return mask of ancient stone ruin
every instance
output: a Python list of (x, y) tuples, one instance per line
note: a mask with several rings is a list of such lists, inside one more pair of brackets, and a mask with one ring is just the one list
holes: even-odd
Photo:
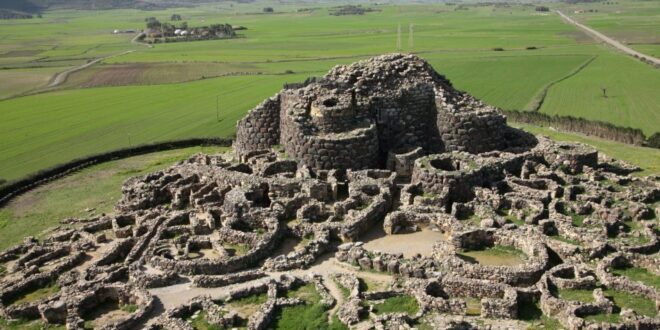
[(633, 177), (634, 167), (606, 157), (585, 145), (555, 142), (509, 127), (501, 112), (452, 87), (451, 83), (417, 56), (393, 54), (334, 68), (321, 80), (285, 89), (256, 107), (240, 121), (233, 152), (215, 155), (200, 154), (161, 171), (126, 180), (115, 213), (86, 219), (68, 219), (40, 240), (28, 237), (23, 243), (0, 253), (0, 316), (6, 319), (39, 320), (73, 329), (198, 329), (207, 324), (222, 329), (240, 328), (261, 329), (278, 328), (291, 308), (319, 307), (334, 326), (362, 329), (478, 329), (526, 329), (542, 318), (530, 319), (530, 308), (568, 329), (659, 329), (660, 289), (650, 281), (626, 275), (626, 269), (637, 269), (656, 281), (660, 273), (658, 228), (660, 209), (660, 183), (658, 177)]

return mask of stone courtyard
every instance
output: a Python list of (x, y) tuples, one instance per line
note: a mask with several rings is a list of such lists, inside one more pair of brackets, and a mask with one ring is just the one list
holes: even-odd
[[(628, 268), (642, 270), (657, 282), (660, 273), (658, 227), (660, 208), (660, 177), (635, 177), (636, 168), (605, 156), (586, 145), (556, 142), (509, 127), (501, 111), (457, 90), (425, 61), (413, 55), (392, 54), (333, 68), (324, 78), (287, 88), (260, 104), (239, 121), (233, 152), (215, 155), (197, 155), (165, 170), (126, 180), (114, 214), (84, 219), (66, 219), (43, 239), (26, 238), (23, 243), (0, 253), (0, 316), (7, 319), (41, 320), (71, 329), (196, 329), (275, 328), (283, 311), (298, 306), (319, 305), (335, 329), (526, 329), (535, 325), (526, 318), (530, 306), (567, 329), (660, 329), (660, 288), (625, 275)], [(652, 307), (643, 309), (623, 302), (624, 294)], [(415, 308), (389, 310), (400, 301)]]

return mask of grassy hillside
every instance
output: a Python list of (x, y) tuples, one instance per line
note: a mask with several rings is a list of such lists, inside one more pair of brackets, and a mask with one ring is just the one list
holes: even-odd
[[(118, 160), (94, 166), (57, 181), (47, 184), (18, 197), (0, 210), (0, 250), (21, 242), (24, 236), (41, 236), (44, 230), (57, 226), (60, 220), (73, 217), (85, 217), (93, 214), (112, 213), (115, 204), (121, 196), (121, 184), (130, 177), (141, 175), (165, 168), (198, 152), (211, 153), (223, 152), (227, 148), (211, 147), (194, 147), (160, 152)], [(86, 213), (85, 209), (94, 209)]]
[[(259, 1), (251, 4), (224, 2), (192, 8), (180, 8), (148, 12), (129, 9), (98, 11), (49, 10), (43, 19), (0, 22), (0, 97), (9, 97), (43, 87), (51, 74), (99, 57), (134, 50), (131, 54), (109, 58), (100, 64), (74, 74), (56, 91), (0, 101), (0, 178), (14, 179), (33, 171), (78, 157), (126, 146), (130, 137), (132, 144), (195, 136), (226, 136), (233, 133), (235, 121), (264, 98), (277, 92), (283, 83), (321, 75), (333, 66), (396, 50), (397, 26), (402, 25), (402, 51), (419, 53), (457, 86), (492, 104), (507, 109), (526, 109), (550, 85), (541, 111), (550, 114), (567, 114), (641, 128), (648, 134), (658, 130), (660, 95), (654, 87), (660, 85), (660, 71), (597, 44), (551, 13), (540, 14), (528, 6), (496, 7), (470, 7), (463, 11), (444, 4), (371, 6), (380, 10), (361, 16), (330, 16), (327, 8), (299, 12), (300, 4)], [(151, 48), (130, 43), (133, 34), (111, 34), (114, 29), (140, 29), (146, 16), (154, 16), (165, 22), (173, 12), (180, 13), (190, 26), (226, 23), (247, 26), (238, 39), (159, 44)], [(216, 122), (216, 95), (221, 97), (221, 122)], [(590, 64), (569, 79), (563, 79), (592, 57)], [(263, 6), (274, 6), (275, 14), (261, 14)], [(608, 99), (598, 95), (603, 84), (608, 88)], [(413, 24), (413, 39), (409, 39), (409, 24)]]
[[(22, 175), (81, 156), (120, 148), (143, 143), (189, 137), (210, 136), (228, 136), (234, 132), (236, 121), (258, 102), (279, 90), (284, 82), (302, 80), (302, 76), (282, 75), (283, 76), (235, 77), (211, 79), (188, 83), (134, 87), (112, 87), (56, 92), (9, 100), (2, 103), (3, 119), (0, 124), (2, 176), (7, 179), (14, 179)], [(220, 97), (220, 121), (216, 121), (216, 96)]]
[(635, 174), (641, 176), (647, 175), (660, 174), (660, 150), (656, 149), (634, 146), (622, 143), (597, 138), (574, 133), (567, 133), (533, 125), (512, 123), (512, 126), (520, 128), (531, 133), (544, 135), (556, 141), (564, 141), (584, 143), (594, 147), (600, 152), (614, 158), (622, 160), (641, 167), (644, 170)]

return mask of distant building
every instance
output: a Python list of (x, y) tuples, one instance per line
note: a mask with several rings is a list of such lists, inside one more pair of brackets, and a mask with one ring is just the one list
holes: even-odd
[(128, 33), (136, 33), (136, 30), (132, 29), (124, 30), (115, 29), (114, 31), (113, 29), (113, 34)]

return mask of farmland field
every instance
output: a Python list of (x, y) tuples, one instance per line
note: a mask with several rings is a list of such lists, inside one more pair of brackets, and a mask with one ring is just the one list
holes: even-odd
[[(550, 114), (567, 115), (579, 115), (584, 118), (592, 120), (598, 120), (615, 123), (621, 126), (640, 128), (647, 134), (651, 134), (657, 131), (660, 120), (660, 112), (658, 100), (658, 88), (660, 75), (657, 70), (649, 70), (647, 65), (632, 58), (613, 54), (604, 53), (599, 56), (578, 74), (566, 79), (549, 90), (546, 101), (540, 111)], [(607, 91), (607, 97), (603, 97), (601, 87), (605, 87)], [(626, 68), (624, 72), (615, 68)]]
[(566, 10), (570, 12), (573, 17), (595, 29), (622, 42), (627, 44), (632, 48), (656, 57), (660, 56), (660, 32), (660, 7), (655, 1), (635, 1), (626, 0), (622, 1), (599, 3), (582, 3), (575, 5), (566, 6)]
[(45, 67), (43, 68), (34, 68), (10, 70), (0, 70), (0, 99), (6, 98), (11, 96), (28, 92), (35, 89), (42, 88), (47, 86), (53, 74), (61, 70), (61, 68), (53, 67)]
[[(660, 71), (599, 44), (563, 21), (555, 13), (538, 13), (531, 5), (463, 6), (440, 4), (370, 5), (378, 11), (361, 16), (332, 16), (328, 14), (329, 3), (293, 3), (284, 5), (269, 0), (246, 4), (225, 2), (196, 7), (149, 11), (129, 10), (80, 11), (70, 10), (47, 11), (41, 19), (0, 21), (0, 98), (8, 98), (0, 102), (0, 178), (12, 180), (38, 170), (82, 156), (137, 144), (197, 136), (231, 136), (236, 120), (264, 98), (276, 93), (284, 83), (301, 81), (310, 76), (319, 76), (335, 65), (346, 64), (375, 55), (396, 51), (397, 27), (401, 24), (401, 52), (414, 52), (426, 59), (459, 88), (503, 109), (531, 110), (541, 94), (546, 96), (539, 111), (549, 114), (571, 115), (642, 129), (647, 136), (657, 131), (660, 123)], [(114, 29), (143, 29), (145, 17), (153, 16), (165, 22), (172, 13), (181, 14), (190, 26), (226, 23), (245, 26), (236, 39), (157, 44), (152, 48), (132, 43), (133, 34), (111, 34)], [(657, 3), (638, 1), (621, 1), (630, 8), (619, 22), (604, 12), (575, 15), (595, 28), (615, 30), (618, 24), (640, 37), (639, 50), (658, 51), (651, 36), (657, 36)], [(53, 74), (98, 58), (128, 51), (132, 53), (106, 59), (101, 63), (72, 74), (60, 87), (27, 96), (18, 96), (27, 92), (40, 92)], [(274, 6), (275, 14), (262, 14), (261, 7)], [(600, 96), (601, 87), (607, 87), (608, 98)], [(556, 5), (561, 8), (574, 9), (579, 6)], [(408, 31), (411, 23), (413, 27), (413, 38)]]

